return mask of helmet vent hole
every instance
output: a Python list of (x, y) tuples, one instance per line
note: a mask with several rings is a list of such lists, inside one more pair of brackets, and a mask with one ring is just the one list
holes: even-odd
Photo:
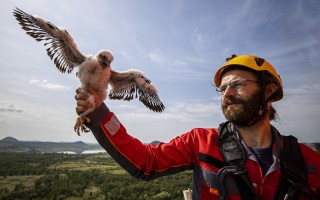
[(256, 63), (260, 68), (262, 66), (265, 61), (263, 58), (255, 58)]

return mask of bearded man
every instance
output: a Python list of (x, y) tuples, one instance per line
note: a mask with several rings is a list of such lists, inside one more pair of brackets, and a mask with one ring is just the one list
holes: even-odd
[[(214, 77), (217, 92), (221, 94), (221, 106), (223, 113), (228, 121), (222, 124), (217, 128), (196, 128), (184, 134), (173, 139), (167, 143), (161, 143), (157, 146), (143, 144), (137, 139), (129, 135), (124, 127), (98, 96), (93, 89), (89, 87), (89, 92), (96, 97), (94, 111), (87, 116), (92, 120), (88, 125), (99, 143), (118, 163), (134, 177), (147, 180), (188, 170), (193, 170), (193, 176), (192, 199), (210, 200), (215, 199), (260, 199), (264, 200), (273, 199), (318, 199), (320, 188), (320, 154), (302, 144), (299, 144), (295, 138), (281, 135), (269, 122), (276, 118), (276, 112), (271, 103), (282, 99), (283, 95), (282, 81), (274, 68), (270, 63), (259, 57), (251, 55), (243, 55), (239, 56), (233, 55), (217, 71)], [(76, 99), (77, 103), (76, 110), (78, 114), (92, 106), (87, 100), (88, 96), (77, 89)]]

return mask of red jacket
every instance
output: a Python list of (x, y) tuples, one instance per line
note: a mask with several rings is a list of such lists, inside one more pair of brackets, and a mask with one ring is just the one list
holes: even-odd
[[(218, 132), (216, 128), (208, 129), (197, 128), (173, 139), (168, 143), (161, 143), (156, 146), (143, 144), (137, 139), (129, 135), (126, 130), (113, 113), (109, 113), (108, 108), (103, 104), (94, 113), (90, 114), (91, 122), (89, 126), (100, 145), (126, 170), (134, 177), (149, 180), (166, 175), (177, 173), (186, 170), (193, 170), (193, 199), (199, 199), (203, 200), (214, 199), (218, 199), (216, 177), (219, 166), (223, 160), (220, 153), (219, 147), (215, 143), (218, 137)], [(274, 162), (265, 176), (263, 177), (261, 168), (256, 158), (249, 148), (243, 143), (245, 149), (247, 154), (246, 165), (249, 177), (257, 195), (262, 200), (268, 200), (273, 199), (274, 195), (278, 188), (281, 174), (280, 170), (279, 155), (283, 147), (283, 142), (282, 137), (274, 127), (273, 130), (274, 134), (273, 153)], [(320, 189), (320, 154), (302, 144), (300, 144), (309, 172), (308, 183), (315, 191)], [(233, 178), (229, 177), (225, 182), (229, 199), (241, 199), (239, 193), (238, 189)]]

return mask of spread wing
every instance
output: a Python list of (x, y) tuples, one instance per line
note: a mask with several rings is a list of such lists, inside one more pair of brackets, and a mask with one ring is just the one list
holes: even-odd
[(111, 69), (110, 84), (112, 88), (109, 93), (109, 98), (112, 99), (131, 101), (134, 98), (138, 98), (147, 107), (151, 110), (155, 112), (161, 112), (166, 108), (158, 97), (156, 88), (152, 85), (150, 80), (143, 76), (143, 75), (140, 71), (132, 70), (127, 71), (123, 72), (117, 72)]
[(34, 38), (38, 41), (48, 41), (43, 45), (48, 47), (46, 50), (48, 55), (54, 63), (60, 72), (65, 73), (66, 71), (70, 74), (73, 68), (81, 64), (86, 58), (86, 56), (80, 52), (73, 40), (73, 39), (65, 29), (61, 29), (57, 27), (53, 24), (39, 17), (30, 15), (21, 10), (17, 8), (13, 12), (13, 14), (19, 23), (26, 32), (29, 35)]

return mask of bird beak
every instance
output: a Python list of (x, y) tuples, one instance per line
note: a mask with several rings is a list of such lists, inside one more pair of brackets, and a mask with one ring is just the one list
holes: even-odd
[(110, 61), (106, 60), (107, 61), (103, 61), (103, 65), (104, 64), (109, 67), (111, 63)]
[(106, 61), (103, 61), (103, 64), (105, 67), (109, 67), (110, 66), (110, 62)]
[(106, 56), (102, 56), (100, 57), (103, 65), (107, 67), (109, 67), (111, 63), (111, 60), (110, 62)]

